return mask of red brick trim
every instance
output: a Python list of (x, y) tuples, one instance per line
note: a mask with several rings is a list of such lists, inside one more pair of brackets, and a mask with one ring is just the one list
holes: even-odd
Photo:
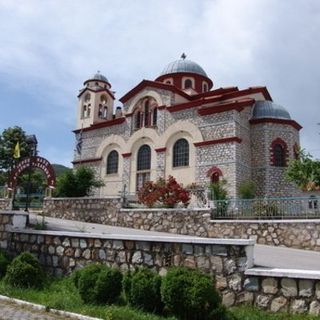
[(132, 153), (124, 153), (122, 154), (123, 158), (126, 158), (131, 157)]
[(267, 118), (263, 118), (259, 119), (251, 119), (249, 122), (252, 124), (268, 123), (283, 124), (292, 126), (294, 128), (299, 131), (300, 129), (301, 131), (302, 127), (300, 124), (293, 120), (287, 119), (268, 118)]
[(118, 125), (126, 121), (125, 117), (119, 117), (121, 118), (117, 118), (110, 120), (109, 120), (99, 123), (94, 124), (89, 127), (85, 127), (87, 128), (73, 130), (74, 133), (78, 133), (82, 130), (83, 131), (89, 131), (97, 129), (111, 126)]
[(162, 147), (164, 148), (157, 148), (154, 150), (158, 153), (159, 152), (165, 152), (166, 151), (166, 147)]
[(216, 105), (208, 107), (203, 107), (198, 110), (199, 115), (203, 116), (213, 114), (229, 111), (234, 110), (240, 112), (247, 106), (251, 106), (254, 104), (255, 100), (250, 98), (246, 99), (233, 101), (229, 103), (219, 104), (221, 105)]
[(223, 176), (222, 172), (218, 167), (214, 166), (208, 170), (207, 173), (207, 177), (211, 177), (212, 175), (216, 173), (220, 176)]
[(277, 139), (273, 140), (270, 146), (270, 165), (273, 166), (279, 167), (281, 166), (276, 166), (275, 159), (274, 149), (276, 145), (280, 145), (283, 147), (284, 153), (284, 158), (285, 156), (284, 163), (285, 164), (283, 167), (287, 166), (287, 164), (289, 156), (289, 152), (288, 147), (286, 142), (280, 138), (275, 138)]
[(94, 158), (79, 160), (72, 161), (72, 164), (80, 164), (85, 163), (98, 162), (102, 160), (102, 157), (98, 158)]
[(195, 143), (193, 144), (197, 147), (201, 147), (204, 146), (217, 144), (230, 143), (234, 142), (241, 143), (242, 141), (243, 140), (238, 137), (226, 137), (228, 138), (223, 138), (219, 139), (211, 140)]
[(237, 92), (239, 91), (238, 87), (227, 87), (223, 88), (220, 88), (210, 91), (191, 96), (192, 100), (197, 100), (197, 99), (210, 97), (217, 96), (221, 97), (223, 95), (233, 92)]

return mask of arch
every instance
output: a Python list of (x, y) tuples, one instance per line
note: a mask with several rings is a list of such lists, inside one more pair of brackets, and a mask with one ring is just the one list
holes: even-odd
[(15, 189), (19, 175), (24, 171), (27, 169), (32, 168), (37, 168), (43, 171), (46, 176), (49, 188), (55, 188), (56, 181), (55, 174), (54, 170), (51, 164), (47, 159), (37, 156), (31, 156), (33, 157), (26, 158), (19, 161), (12, 171), (9, 177), (8, 185), (8, 189), (12, 190)]
[(112, 135), (107, 138), (103, 140), (103, 141), (99, 147), (96, 152), (96, 158), (101, 158), (106, 150), (110, 145), (114, 144), (118, 146), (122, 153), (124, 153), (126, 149), (126, 144), (124, 140), (121, 136), (116, 135)]
[(136, 95), (133, 99), (129, 106), (127, 111), (128, 113), (132, 113), (134, 110), (137, 104), (141, 100), (148, 97), (153, 98), (156, 102), (158, 106), (160, 106), (164, 104), (162, 98), (159, 93), (155, 92), (157, 91), (147, 90), (143, 90), (143, 91)]
[(128, 153), (132, 152), (133, 147), (138, 141), (148, 138), (152, 143), (154, 148), (158, 148), (158, 146), (160, 139), (159, 135), (158, 135), (154, 129), (148, 128), (144, 128), (144, 127), (137, 131), (131, 136), (127, 142), (126, 147), (126, 151), (124, 152)]
[(183, 138), (180, 138), (174, 143), (173, 148), (173, 154), (172, 159), (173, 161), (172, 166), (175, 167), (188, 166), (189, 164), (189, 144), (187, 140)]
[(285, 167), (287, 164), (288, 152), (288, 148), (286, 142), (280, 138), (276, 138), (272, 143), (270, 149), (271, 165), (277, 167)]
[(118, 173), (119, 157), (119, 155), (117, 151), (115, 150), (113, 150), (108, 154), (107, 159), (106, 170), (106, 174), (113, 174)]
[(207, 177), (211, 178), (210, 179), (211, 184), (212, 183), (219, 182), (221, 176), (223, 176), (222, 172), (218, 167), (214, 166), (210, 168), (207, 172)]
[[(193, 141), (192, 140), (193, 143), (197, 142), (201, 142), (203, 141), (203, 137), (201, 132), (198, 127), (189, 121), (185, 120), (179, 120), (169, 127), (167, 129), (162, 136), (162, 142), (163, 140), (166, 145), (168, 141), (173, 135), (174, 135), (180, 132), (185, 132), (191, 137)], [(165, 147), (162, 145), (160, 145), (156, 147)]]
[(137, 156), (137, 171), (148, 170), (152, 169), (151, 168), (151, 149), (149, 145), (145, 144), (139, 148)]

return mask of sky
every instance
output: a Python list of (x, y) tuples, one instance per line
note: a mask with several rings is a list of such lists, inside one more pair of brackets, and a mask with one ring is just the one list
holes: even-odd
[[(92, 76), (98, 70), (109, 79), (118, 99), (144, 79), (154, 80), (168, 63), (178, 59), (184, 51), (188, 58), (200, 64), (214, 83), (214, 87), (237, 86), (242, 89), (252, 86), (266, 86), (275, 102), (285, 107), (290, 113), (292, 118), (301, 124), (301, 146), (320, 159), (320, 118), (319, 114), (320, 92), (320, 0), (151, 0), (76, 0), (37, 0), (0, 0), (0, 132), (9, 127), (21, 126), (27, 134), (37, 135), (39, 154), (53, 163), (63, 164), (70, 167), (74, 152), (75, 138), (73, 132), (76, 122), (77, 94), (82, 87), (84, 81)], [(115, 106), (122, 105), (118, 101)]]

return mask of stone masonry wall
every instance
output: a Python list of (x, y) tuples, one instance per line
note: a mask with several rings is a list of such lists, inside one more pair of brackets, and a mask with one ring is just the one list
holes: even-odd
[(116, 225), (118, 214), (121, 207), (121, 201), (119, 197), (105, 198), (83, 197), (85, 198), (45, 198), (43, 204), (43, 211), (45, 215), (52, 217), (65, 219), (76, 220), (94, 223), (110, 224)]
[(5, 210), (9, 209), (9, 208), (11, 204), (11, 199), (0, 199), (0, 210)]
[(51, 217), (99, 223), (116, 226), (147, 230), (204, 237), (217, 238), (255, 239), (257, 243), (278, 246), (285, 246), (295, 248), (320, 251), (320, 220), (211, 220), (210, 209), (121, 209), (120, 199), (116, 198), (104, 199), (95, 198), (95, 199), (86, 198), (76, 199), (55, 199), (51, 198), (44, 201), (44, 214)]
[(216, 277), (217, 288), (221, 291), (225, 305), (232, 305), (246, 301), (250, 302), (251, 293), (244, 292), (243, 285), (245, 279), (244, 272), (252, 263), (253, 242), (247, 242), (242, 244), (222, 242), (213, 243), (215, 240), (204, 239), (203, 242), (192, 243), (192, 239), (182, 239), (168, 240), (164, 238), (156, 240), (135, 239), (129, 236), (124, 239), (113, 235), (113, 239), (104, 235), (97, 235), (81, 233), (63, 233), (55, 231), (41, 231), (25, 230), (17, 232), (12, 231), (9, 252), (15, 255), (24, 251), (28, 251), (38, 256), (39, 260), (48, 270), (57, 275), (65, 274), (92, 262), (101, 262), (109, 266), (117, 267), (123, 272), (143, 266), (153, 269), (161, 275), (165, 275), (169, 267), (176, 266), (185, 266), (191, 268), (197, 268)]
[(251, 292), (253, 296), (253, 301), (254, 305), (261, 309), (268, 310), (275, 312), (306, 313), (313, 315), (320, 315), (320, 280), (288, 278), (286, 277), (249, 276), (244, 283), (244, 287), (247, 292)]

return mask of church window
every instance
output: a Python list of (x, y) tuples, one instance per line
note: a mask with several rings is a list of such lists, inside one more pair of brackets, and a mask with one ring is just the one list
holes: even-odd
[(208, 91), (208, 87), (207, 83), (203, 83), (203, 92), (207, 92)]
[(137, 191), (141, 189), (142, 186), (143, 188), (144, 183), (150, 180), (151, 159), (151, 150), (149, 146), (148, 145), (144, 145), (139, 148), (137, 156), (137, 172), (136, 189)]
[(185, 89), (190, 88), (192, 88), (192, 80), (190, 79), (186, 79), (184, 82), (184, 87)]
[(144, 111), (144, 126), (147, 127), (149, 126), (149, 101), (147, 101), (145, 102)]
[(286, 166), (287, 154), (288, 152), (287, 145), (281, 138), (277, 138), (272, 142), (270, 150), (271, 154), (271, 165), (278, 167), (284, 167)]
[(87, 110), (87, 117), (90, 117), (91, 113), (91, 104), (89, 104)]
[(284, 167), (285, 165), (285, 152), (283, 146), (281, 144), (277, 144), (273, 146), (274, 160), (274, 165), (278, 167)]
[(176, 141), (173, 147), (173, 167), (188, 166), (189, 164), (189, 144), (187, 140), (185, 139), (180, 139)]
[(152, 119), (153, 123), (152, 121), (153, 126), (156, 126), (157, 124), (157, 108), (154, 108), (153, 111), (153, 121)]
[(82, 117), (85, 118), (87, 117), (87, 106), (85, 105), (84, 104), (83, 109)]
[(140, 111), (139, 111), (135, 113), (135, 129), (139, 129), (141, 126), (141, 115)]
[(114, 150), (110, 152), (107, 158), (107, 174), (114, 174), (118, 172), (118, 164), (119, 156), (117, 151)]
[(105, 106), (104, 105), (103, 112), (103, 118), (106, 119), (108, 114), (108, 108)]
[(103, 105), (99, 104), (98, 115), (99, 118), (102, 118), (102, 106)]
[(171, 83), (170, 79), (169, 81), (168, 79), (165, 83), (170, 85)]

